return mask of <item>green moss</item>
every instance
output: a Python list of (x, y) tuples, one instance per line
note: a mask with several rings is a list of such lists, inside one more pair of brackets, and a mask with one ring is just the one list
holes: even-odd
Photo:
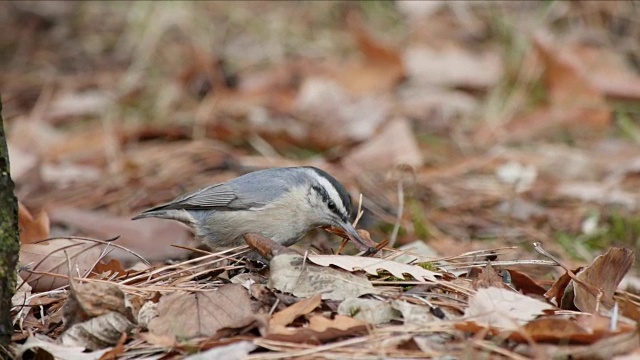
[(427, 239), (431, 237), (428, 224), (426, 220), (426, 216), (423, 205), (420, 201), (411, 199), (407, 201), (407, 207), (409, 211), (413, 225), (415, 234), (417, 238), (423, 239)]
[(417, 265), (424, 269), (431, 271), (435, 271), (434, 272), (438, 270), (437, 266), (432, 262), (419, 262), (421, 263), (417, 263)]
[(611, 214), (600, 219), (597, 228), (593, 231), (587, 234), (583, 233), (573, 234), (566, 232), (560, 232), (555, 235), (556, 240), (565, 250), (573, 258), (585, 261), (589, 261), (593, 259), (585, 258), (585, 254), (598, 254), (610, 247), (615, 246), (625, 246), (630, 248), (636, 250), (640, 247), (640, 218), (618, 212), (612, 212)]

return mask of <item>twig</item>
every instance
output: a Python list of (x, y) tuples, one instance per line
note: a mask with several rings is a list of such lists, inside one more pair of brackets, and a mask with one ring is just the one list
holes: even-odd
[(402, 219), (404, 208), (404, 195), (403, 182), (400, 178), (397, 185), (398, 207), (397, 215), (393, 230), (389, 242), (389, 247), (394, 248), (397, 238), (400, 227), (400, 223)]

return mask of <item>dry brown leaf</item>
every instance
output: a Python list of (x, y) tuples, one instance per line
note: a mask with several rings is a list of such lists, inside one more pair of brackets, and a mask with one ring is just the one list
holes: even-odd
[(418, 168), (423, 164), (422, 156), (413, 132), (409, 123), (405, 118), (398, 118), (391, 121), (374, 137), (358, 146), (345, 156), (343, 160), (346, 167), (358, 169), (377, 170), (387, 170), (393, 168), (398, 165), (408, 165)]
[(611, 331), (609, 327), (612, 319), (598, 316), (583, 315), (579, 315), (575, 318), (569, 318), (557, 316), (548, 316), (538, 319), (533, 320), (522, 327), (528, 337), (524, 337), (518, 332), (513, 333), (510, 337), (510, 339), (521, 342), (526, 342), (532, 339), (537, 342), (564, 343), (591, 344), (608, 337), (623, 333), (633, 332), (635, 327), (619, 322), (617, 331)]
[(310, 317), (308, 326), (303, 328), (283, 327), (277, 327), (274, 331), (267, 334), (264, 338), (272, 340), (278, 340), (299, 343), (322, 343), (338, 337), (347, 336), (354, 336), (366, 331), (366, 323), (348, 316), (336, 315), (332, 320), (320, 315)]
[[(565, 293), (565, 290), (571, 281), (571, 277), (566, 273), (558, 278), (552, 285), (550, 289), (543, 296), (548, 299), (553, 303), (559, 307), (563, 309), (567, 309), (567, 306), (563, 302), (563, 297)], [(575, 274), (583, 268), (578, 268), (571, 271)], [(573, 304), (571, 302), (571, 308), (573, 308)]]
[(357, 271), (361, 270), (373, 275), (378, 275), (378, 270), (381, 269), (387, 271), (397, 278), (404, 278), (404, 274), (408, 274), (419, 281), (425, 281), (425, 279), (434, 282), (440, 282), (437, 278), (442, 276), (439, 273), (427, 270), (419, 266), (400, 263), (395, 261), (376, 258), (340, 255), (311, 255), (307, 258), (312, 262), (319, 265), (327, 267), (333, 265), (349, 271)]
[(560, 50), (553, 48), (549, 40), (540, 34), (533, 39), (537, 51), (543, 61), (545, 68), (544, 80), (549, 94), (549, 104), (525, 116), (511, 122), (507, 128), (509, 139), (520, 140), (558, 129), (565, 129), (576, 135), (590, 137), (601, 136), (603, 131), (609, 128), (611, 120), (610, 110), (601, 91), (595, 88), (585, 79), (583, 75), (563, 54)]
[(505, 284), (503, 279), (491, 265), (489, 261), (486, 266), (482, 268), (477, 278), (474, 278), (472, 282), (473, 289), (488, 288), (493, 287), (502, 288), (506, 288)]
[(26, 207), (20, 202), (18, 202), (18, 223), (20, 231), (20, 238), (21, 244), (29, 244), (49, 238), (50, 224), (49, 218), (45, 211), (42, 211), (34, 218)]
[[(548, 316), (539, 319), (535, 319), (523, 326), (523, 328), (526, 332), (533, 340), (541, 342), (548, 342), (569, 341), (572, 339), (584, 343), (592, 342), (601, 337), (592, 335), (587, 329), (580, 326), (574, 321), (563, 317)], [(590, 337), (593, 341), (587, 341)]]
[(111, 260), (107, 262), (101, 261), (92, 269), (92, 274), (96, 274), (99, 276), (104, 274), (108, 276), (114, 275), (116, 276), (125, 274), (126, 270), (122, 266), (122, 265), (119, 261), (115, 259), (111, 259)]
[(129, 321), (125, 315), (115, 312), (109, 312), (74, 325), (67, 329), (58, 339), (61, 343), (67, 346), (81, 346), (88, 349), (93, 350), (103, 349), (118, 344), (123, 333), (128, 333), (136, 326)]
[(364, 56), (364, 60), (358, 63), (344, 64), (337, 69), (334, 76), (335, 80), (339, 81), (341, 85), (347, 89), (353, 94), (361, 94), (375, 92), (388, 91), (398, 84), (405, 77), (405, 67), (401, 54), (399, 50), (381, 42), (373, 37), (366, 28), (359, 13), (354, 10), (350, 10), (347, 15), (347, 27), (356, 41), (359, 49)]
[(361, 96), (349, 95), (337, 81), (331, 79), (319, 77), (308, 77), (302, 84), (295, 100), (294, 110), (297, 117), (304, 122), (306, 126), (304, 130), (306, 139), (317, 146), (328, 147), (356, 141), (363, 141), (373, 136), (378, 128), (386, 119), (391, 109), (391, 100), (388, 96), (374, 94)]
[[(620, 282), (627, 273), (634, 263), (635, 257), (634, 253), (630, 249), (614, 247), (610, 249), (603, 255), (598, 256), (592, 263), (577, 274), (577, 278), (590, 285), (603, 291), (603, 295), (600, 301), (607, 309), (613, 307), (613, 296)], [(574, 303), (577, 308), (583, 312), (594, 313), (599, 306), (597, 299), (595, 296), (582, 286), (572, 281), (574, 293), (575, 293)]]
[(409, 80), (422, 84), (435, 85), (446, 87), (458, 87), (484, 89), (496, 85), (501, 79), (503, 75), (503, 64), (498, 52), (485, 51), (479, 54), (453, 45), (442, 49), (434, 49), (423, 46), (410, 47), (405, 52), (403, 58)]
[(321, 295), (319, 294), (309, 298), (303, 299), (296, 303), (274, 314), (269, 321), (270, 328), (273, 326), (287, 326), (300, 316), (305, 315), (313, 311), (317, 307), (321, 304)]
[(474, 322), (482, 327), (493, 328), (497, 328), (503, 330), (516, 330), (521, 326), (536, 318), (537, 316), (542, 315), (545, 310), (550, 310), (554, 308), (553, 306), (532, 298), (510, 290), (492, 287), (479, 289), (469, 300), (468, 308), (465, 311), (465, 319), (470, 322)]
[(124, 294), (117, 285), (111, 283), (95, 282), (91, 282), (83, 284), (72, 284), (68, 298), (63, 308), (63, 317), (66, 328), (78, 323), (84, 322), (89, 319), (107, 314), (114, 311), (126, 317), (127, 311), (125, 303)]
[(153, 334), (170, 336), (182, 339), (190, 339), (198, 337), (214, 337), (218, 331), (224, 328), (240, 328), (248, 325), (254, 321), (254, 316), (247, 290), (243, 286), (232, 284), (226, 284), (216, 290), (186, 294), (177, 292), (162, 296), (158, 305), (158, 316), (149, 322), (149, 329)]
[(318, 266), (305, 261), (302, 255), (296, 254), (282, 254), (274, 257), (270, 262), (270, 268), (269, 287), (300, 297), (310, 297), (320, 293), (323, 299), (340, 300), (356, 297), (366, 294), (375, 294), (379, 292), (366, 278), (341, 270)]
[[(32, 286), (35, 292), (39, 292), (46, 291), (63, 286), (68, 285), (68, 279), (69, 269), (65, 252), (67, 253), (71, 262), (72, 270), (74, 276), (83, 275), (89, 272), (102, 256), (102, 247), (93, 242), (67, 238), (56, 238), (43, 242), (22, 245), (20, 249), (19, 264), (25, 270), (21, 270), (20, 275), (28, 284)], [(56, 277), (43, 274), (30, 273), (30, 271), (44, 272), (62, 275), (65, 277)]]
[(564, 44), (565, 52), (565, 58), (575, 66), (592, 85), (603, 93), (610, 97), (629, 99), (640, 99), (640, 76), (632, 70), (631, 70), (620, 52), (615, 52), (610, 49), (603, 47), (598, 47), (588, 44), (580, 43)]
[(577, 360), (598, 359), (617, 359), (619, 360), (626, 359), (630, 360), (635, 358), (619, 357), (617, 356), (627, 354), (640, 347), (640, 338), (637, 331), (631, 331), (618, 334), (601, 339), (593, 344), (587, 345), (560, 346), (557, 344), (540, 344), (536, 349), (542, 350), (542, 354), (549, 358), (569, 358)]
[(532, 294), (542, 296), (546, 293), (546, 289), (539, 285), (527, 275), (521, 272), (512, 269), (508, 269), (512, 282), (515, 288), (519, 291), (526, 295)]

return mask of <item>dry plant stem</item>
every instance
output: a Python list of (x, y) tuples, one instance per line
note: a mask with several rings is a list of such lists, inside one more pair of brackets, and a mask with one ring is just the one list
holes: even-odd
[(389, 242), (389, 247), (394, 248), (397, 238), (400, 227), (400, 223), (402, 219), (404, 207), (404, 192), (402, 179), (398, 181), (397, 186), (398, 208), (396, 220)]
[(551, 266), (559, 266), (556, 262), (552, 261), (540, 260), (515, 260), (511, 261), (485, 261), (467, 262), (451, 264), (441, 265), (443, 268), (447, 268), (450, 270), (457, 270), (461, 269), (486, 266), (489, 262), (493, 266), (509, 266), (518, 265)]
[[(33, 268), (36, 269), (46, 260), (53, 254), (62, 251), (66, 253), (66, 250), (74, 247), (84, 245), (82, 244), (72, 244), (55, 250), (48, 254), (36, 264)], [(23, 271), (28, 271), (29, 273), (26, 278), (21, 285), (17, 287), (16, 291), (21, 288), (22, 285), (28, 282), (32, 274), (39, 274), (37, 273), (46, 274), (51, 274), (46, 272), (38, 272), (34, 270), (24, 269), (20, 269)], [(97, 243), (85, 248), (84, 251), (89, 250), (101, 244)], [(50, 239), (46, 239), (41, 241), (36, 242), (36, 244), (45, 241), (58, 239), (60, 238), (54, 238)], [(62, 266), (62, 262), (53, 267), (56, 268)], [(86, 276), (91, 270), (90, 268), (86, 273), (81, 276)]]
[(508, 253), (506, 252), (498, 252), (501, 250), (514, 250), (519, 248), (515, 246), (511, 246), (509, 247), (502, 247), (491, 249), (477, 250), (468, 252), (458, 255), (434, 259), (434, 261), (449, 261), (463, 258), (472, 257), (472, 258), (480, 256), (491, 255), (503, 255)]
[[(255, 360), (260, 359), (282, 359), (299, 356), (306, 356), (320, 352), (324, 352), (335, 349), (348, 346), (369, 342), (370, 340), (367, 335), (364, 337), (359, 337), (350, 339), (335, 343), (319, 346), (314, 346), (309, 349), (281, 354), (261, 354), (251, 355), (246, 358)], [(260, 339), (255, 339), (254, 343), (262, 347), (269, 349), (273, 346), (284, 345), (290, 343), (272, 341)], [(298, 346), (301, 344), (294, 344)]]
[(360, 220), (364, 212), (363, 213), (362, 206), (363, 195), (364, 194), (360, 193), (358, 203), (358, 207), (357, 214), (356, 218), (353, 223), (355, 229)]
[[(210, 265), (223, 260), (232, 258), (235, 254), (229, 256), (217, 259), (210, 262), (205, 262), (185, 268), (181, 269), (176, 268), (176, 272), (172, 272), (147, 281), (146, 284), (158, 283), (160, 281), (170, 277), (175, 276), (180, 273), (193, 271), (195, 269), (205, 266)], [(227, 268), (236, 268), (234, 267), (224, 267)]]
[(597, 302), (596, 309), (595, 308), (597, 314), (598, 310), (601, 300), (601, 299), (604, 294), (602, 290), (584, 282), (578, 278), (575, 274), (557, 259), (552, 255), (547, 252), (542, 247), (540, 243), (535, 242), (533, 244), (536, 251), (542, 255), (548, 257), (565, 270), (570, 278), (578, 284), (582, 286), (592, 295), (596, 297)]
[[(134, 294), (142, 292), (167, 291), (210, 291), (210, 288), (200, 289), (202, 288), (187, 287), (167, 286), (155, 285), (151, 287), (147, 287), (135, 285), (126, 285), (122, 283), (115, 283), (109, 280), (97, 279), (81, 277), (73, 277), (73, 280), (80, 282), (95, 282), (112, 284), (116, 285), (121, 288), (122, 291)], [(39, 274), (46, 275), (51, 277), (68, 279), (68, 276), (60, 274), (44, 272), (34, 272), (35, 274)], [(67, 287), (65, 286), (60, 288)]]
[[(176, 269), (183, 265), (189, 264), (209, 259), (210, 258), (220, 257), (223, 254), (240, 250), (242, 249), (246, 250), (249, 246), (244, 245), (238, 247), (225, 250), (217, 253), (213, 253), (202, 257), (193, 259), (177, 264), (168, 265), (154, 270), (148, 273), (145, 273), (128, 279), (122, 282), (122, 284), (127, 284), (146, 277), (148, 278), (156, 274), (172, 269)], [(227, 258), (231, 258), (231, 256), (227, 256), (215, 261), (219, 261)]]

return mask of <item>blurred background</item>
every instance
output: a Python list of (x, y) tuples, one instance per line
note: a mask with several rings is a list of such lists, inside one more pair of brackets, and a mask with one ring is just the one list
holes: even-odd
[[(392, 1), (376, 2), (58, 2), (0, 1), (0, 92), (17, 196), (22, 204), (21, 219), (33, 232), (22, 232), (23, 243), (47, 236), (83, 234), (105, 240), (121, 234), (119, 242), (156, 261), (179, 255), (169, 244), (191, 244), (186, 230), (171, 222), (131, 222), (131, 215), (190, 190), (264, 167), (311, 165), (325, 169), (341, 180), (365, 211), (359, 227), (369, 230), (374, 241), (389, 240), (395, 247), (419, 241), (421, 250), (447, 256), (475, 249), (517, 245), (533, 256), (531, 243), (536, 241), (569, 262), (584, 263), (614, 244), (637, 249), (640, 238), (640, 10), (639, 2), (576, 2)], [(321, 249), (336, 248), (337, 239), (318, 231), (308, 241)]]

